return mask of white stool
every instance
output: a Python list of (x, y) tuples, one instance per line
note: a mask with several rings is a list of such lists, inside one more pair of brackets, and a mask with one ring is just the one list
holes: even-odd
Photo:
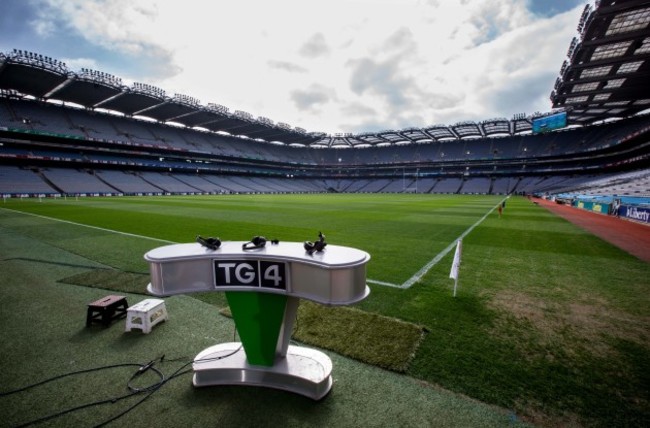
[(133, 328), (141, 329), (143, 333), (148, 334), (155, 325), (167, 319), (168, 317), (164, 300), (160, 299), (145, 299), (127, 309), (126, 330), (128, 333)]

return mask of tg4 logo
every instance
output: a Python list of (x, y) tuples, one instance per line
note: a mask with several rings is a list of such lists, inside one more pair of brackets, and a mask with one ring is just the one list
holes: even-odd
[(286, 266), (285, 262), (279, 262), (260, 260), (214, 260), (215, 278), (215, 285), (218, 287), (222, 286), (235, 287), (259, 287), (286, 290), (287, 287)]

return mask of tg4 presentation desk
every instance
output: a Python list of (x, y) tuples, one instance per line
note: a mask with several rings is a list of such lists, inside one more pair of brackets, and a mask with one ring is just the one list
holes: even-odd
[(197, 243), (175, 244), (153, 249), (143, 256), (150, 263), (151, 282), (147, 288), (148, 293), (158, 297), (197, 292), (225, 292), (241, 342), (223, 343), (209, 347), (198, 354), (193, 361), (193, 384), (197, 386), (220, 385), (255, 385), (287, 390), (319, 400), (330, 391), (332, 384), (332, 363), (327, 355), (319, 351), (289, 344), (300, 299), (305, 299), (329, 306), (351, 305), (365, 299), (370, 292), (366, 284), (366, 265), (370, 258), (369, 254), (361, 250), (329, 244), (323, 251), (309, 253), (299, 242), (284, 242), (253, 249), (245, 248), (246, 242), (223, 242), (219, 248), (212, 250)]

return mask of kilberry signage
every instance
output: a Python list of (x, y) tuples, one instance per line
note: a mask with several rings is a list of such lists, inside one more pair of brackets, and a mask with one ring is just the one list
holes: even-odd
[(629, 206), (623, 206), (622, 205), (619, 216), (642, 222), (650, 223), (650, 208)]

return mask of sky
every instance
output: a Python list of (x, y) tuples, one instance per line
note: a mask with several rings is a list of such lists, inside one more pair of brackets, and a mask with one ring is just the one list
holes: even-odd
[(308, 0), (3, 0), (0, 18), (0, 51), (26, 50), (64, 61), (72, 72), (87, 68), (116, 75), (129, 86), (134, 82), (150, 84), (165, 90), (167, 95), (182, 94), (198, 99), (202, 105), (214, 103), (314, 132), (337, 133), (358, 133), (472, 121), (551, 111), (550, 94), (587, 0), (331, 0), (316, 2)]

